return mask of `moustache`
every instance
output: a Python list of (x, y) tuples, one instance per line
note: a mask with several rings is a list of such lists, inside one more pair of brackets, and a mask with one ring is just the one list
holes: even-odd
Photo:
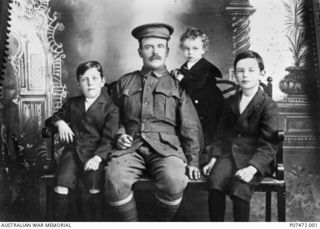
[(154, 55), (149, 58), (150, 61), (157, 60), (161, 60), (162, 59), (161, 56), (157, 55)]

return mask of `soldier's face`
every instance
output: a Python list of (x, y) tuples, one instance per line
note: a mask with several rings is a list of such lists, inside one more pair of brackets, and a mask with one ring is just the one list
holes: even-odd
[(168, 55), (169, 50), (166, 39), (159, 38), (153, 37), (149, 37), (151, 38), (143, 38), (141, 42), (141, 46), (138, 50), (140, 56), (143, 60), (143, 65), (151, 69), (157, 69), (163, 66)]
[(79, 86), (82, 93), (86, 98), (95, 98), (99, 96), (101, 92), (101, 88), (103, 87), (105, 82), (100, 73), (96, 68), (90, 68), (92, 69), (88, 69), (83, 75), (80, 75), (79, 80)]

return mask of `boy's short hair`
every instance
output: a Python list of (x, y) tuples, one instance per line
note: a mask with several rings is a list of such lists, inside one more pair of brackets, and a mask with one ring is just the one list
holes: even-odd
[(197, 38), (198, 37), (200, 37), (203, 43), (203, 49), (207, 52), (209, 49), (209, 45), (210, 41), (207, 35), (204, 33), (198, 28), (188, 28), (187, 31), (182, 34), (180, 38), (180, 47), (182, 47), (182, 43), (187, 39), (193, 39), (193, 40)]
[(82, 63), (77, 67), (76, 74), (77, 79), (79, 82), (80, 75), (83, 75), (88, 69), (95, 68), (100, 72), (101, 78), (103, 78), (103, 70), (101, 64), (97, 61), (89, 61)]
[(263, 71), (264, 69), (264, 63), (262, 57), (257, 53), (253, 51), (249, 50), (241, 52), (235, 57), (234, 64), (234, 70), (236, 70), (236, 66), (239, 61), (243, 59), (249, 58), (253, 58), (257, 60), (260, 71)]

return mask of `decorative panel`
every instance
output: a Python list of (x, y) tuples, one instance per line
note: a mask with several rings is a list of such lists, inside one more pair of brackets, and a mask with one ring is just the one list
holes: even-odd
[(61, 62), (64, 57), (62, 45), (56, 42), (54, 36), (56, 31), (64, 29), (63, 25), (57, 21), (56, 13), (50, 11), (49, 0), (23, 0), (19, 1), (15, 0), (11, 3), (12, 9), (12, 27), (10, 35), (11, 53), (9, 57), (15, 73), (15, 78), (18, 82), (18, 101), (21, 130), (26, 130), (25, 125), (29, 125), (25, 118), (30, 116), (33, 128), (43, 126), (44, 120), (56, 110), (61, 107), (63, 98), (66, 96), (66, 87), (61, 83), (62, 67)]

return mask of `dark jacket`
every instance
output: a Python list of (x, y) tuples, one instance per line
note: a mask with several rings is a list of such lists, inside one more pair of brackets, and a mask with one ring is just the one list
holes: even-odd
[(276, 134), (278, 130), (279, 112), (275, 102), (259, 88), (259, 89), (242, 114), (239, 113), (239, 104), (241, 97), (241, 92), (227, 99), (225, 102), (224, 110), (220, 121), (213, 146), (207, 147), (212, 157), (217, 157), (229, 154), (233, 156), (235, 163), (238, 169), (244, 168), (249, 165), (253, 165), (263, 176), (272, 172), (270, 164), (274, 159), (278, 148)]
[(59, 120), (65, 120), (75, 134), (73, 143), (69, 143), (64, 150), (76, 150), (79, 157), (82, 162), (85, 162), (96, 154), (103, 159), (107, 159), (108, 155), (114, 147), (114, 136), (118, 130), (119, 122), (119, 110), (112, 102), (105, 89), (103, 89), (102, 93), (86, 112), (85, 109), (85, 96), (79, 96), (68, 99), (66, 103), (55, 113), (44, 122), (47, 127), (54, 127), (54, 123)]
[(177, 80), (169, 74), (165, 67), (161, 69), (153, 71), (144, 68), (140, 71), (136, 71), (125, 75), (119, 79), (112, 91), (115, 103), (120, 107), (120, 120), (125, 130), (121, 131), (133, 136), (135, 141), (137, 139), (138, 143), (126, 150), (119, 150), (113, 153), (119, 155), (132, 152), (136, 150), (141, 141), (148, 143), (155, 151), (164, 156), (175, 156), (179, 157), (193, 166), (198, 166), (199, 154), (203, 148), (203, 138), (201, 126), (198, 116), (189, 96), (187, 96), (185, 91), (181, 89)]
[(185, 76), (180, 83), (190, 96), (199, 116), (202, 126), (204, 132), (205, 142), (206, 146), (212, 142), (215, 131), (222, 112), (223, 104), (224, 99), (222, 93), (216, 84), (216, 78), (222, 78), (222, 75), (219, 69), (208, 61), (206, 59), (202, 58), (194, 65), (188, 71), (186, 63), (180, 69), (181, 73)]

